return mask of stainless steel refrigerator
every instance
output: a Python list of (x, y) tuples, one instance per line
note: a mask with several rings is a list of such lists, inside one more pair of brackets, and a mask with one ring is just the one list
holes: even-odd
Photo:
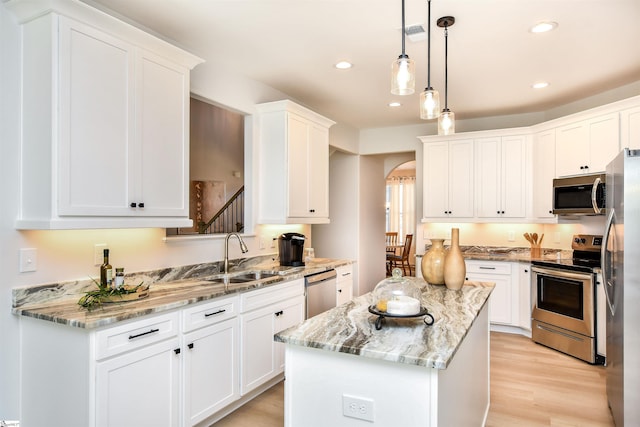
[(607, 166), (606, 185), (606, 198), (607, 220), (602, 248), (602, 270), (607, 302), (606, 388), (608, 401), (616, 426), (640, 426), (640, 150), (625, 149)]

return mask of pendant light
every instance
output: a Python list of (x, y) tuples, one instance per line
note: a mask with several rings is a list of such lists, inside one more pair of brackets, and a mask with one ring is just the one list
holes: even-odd
[(455, 133), (455, 114), (448, 109), (448, 98), (447, 94), (448, 84), (448, 27), (452, 26), (455, 22), (455, 18), (451, 16), (446, 16), (438, 19), (437, 24), (440, 27), (444, 27), (445, 49), (445, 106), (438, 118), (438, 135), (449, 135)]
[(397, 95), (410, 95), (414, 93), (415, 87), (415, 65), (405, 52), (405, 1), (402, 0), (402, 54), (392, 64), (391, 87), (391, 93)]
[(430, 68), (431, 60), (430, 62), (431, 44), (431, 0), (428, 0), (428, 19), (427, 23), (428, 51), (427, 74), (427, 86), (420, 95), (420, 115), (421, 119), (428, 120), (437, 118), (440, 111), (439, 93), (431, 87), (430, 76)]

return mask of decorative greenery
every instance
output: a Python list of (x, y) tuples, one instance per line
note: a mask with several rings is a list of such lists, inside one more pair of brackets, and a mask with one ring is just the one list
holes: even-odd
[(90, 311), (97, 306), (101, 307), (105, 301), (111, 301), (115, 297), (136, 293), (141, 290), (146, 290), (149, 286), (142, 288), (143, 282), (136, 286), (128, 285), (124, 285), (118, 288), (110, 288), (103, 286), (97, 281), (91, 277), (91, 279), (98, 288), (97, 290), (88, 291), (79, 299), (78, 304), (83, 307), (88, 309)]

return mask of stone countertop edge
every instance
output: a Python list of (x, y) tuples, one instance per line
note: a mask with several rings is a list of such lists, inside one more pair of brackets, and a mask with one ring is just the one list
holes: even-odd
[(450, 290), (441, 285), (432, 285), (419, 278), (412, 277), (407, 278), (419, 284), (422, 290), (422, 304), (434, 318), (434, 324), (429, 326), (424, 323), (423, 317), (409, 318), (385, 318), (380, 330), (375, 330), (375, 322), (378, 316), (369, 312), (368, 307), (373, 304), (373, 294), (369, 293), (356, 298), (350, 302), (313, 317), (298, 325), (276, 334), (274, 338), (278, 342), (328, 351), (352, 354), (363, 357), (439, 369), (446, 369), (494, 289), (494, 284), (487, 282), (468, 282), (458, 291)]
[[(542, 256), (538, 257), (531, 257), (530, 247), (503, 247), (481, 246), (462, 246), (464, 259), (472, 260), (493, 261), (512, 262), (529, 263), (532, 261), (541, 261), (556, 260), (559, 258), (572, 258), (572, 250), (551, 249), (549, 248), (542, 248)], [(421, 258), (425, 254), (415, 254), (416, 258)], [(430, 247), (430, 245), (425, 245), (425, 253)]]
[[(13, 314), (29, 317), (85, 329), (93, 329), (155, 313), (165, 312), (203, 301), (229, 296), (260, 289), (353, 263), (351, 260), (328, 259), (318, 259), (302, 267), (297, 267), (278, 275), (259, 280), (234, 285), (231, 289), (225, 289), (224, 284), (208, 282), (206, 277), (172, 281), (152, 284), (149, 289), (149, 297), (140, 300), (117, 303), (105, 303), (91, 310), (82, 307), (76, 303), (83, 294), (78, 294), (72, 297), (67, 296), (63, 299), (39, 304), (27, 304), (12, 308)], [(253, 265), (245, 271), (261, 269), (266, 270), (278, 269), (271, 265)], [(239, 269), (231, 272), (235, 274), (244, 271)]]

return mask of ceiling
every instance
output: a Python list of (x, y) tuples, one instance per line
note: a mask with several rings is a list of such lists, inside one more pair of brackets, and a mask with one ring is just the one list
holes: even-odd
[[(85, 0), (123, 15), (208, 61), (223, 64), (285, 93), (301, 103), (337, 121), (360, 129), (425, 123), (419, 117), (418, 96), (427, 83), (427, 41), (406, 41), (406, 52), (416, 63), (416, 93), (408, 96), (395, 96), (390, 93), (390, 65), (401, 52), (401, 0)], [(460, 119), (543, 111), (640, 80), (640, 0), (432, 0), (431, 84), (444, 97), (444, 31), (435, 25), (437, 18), (447, 15), (455, 16), (456, 22), (449, 30), (448, 78), (449, 82), (448, 106)], [(426, 0), (406, 0), (406, 25), (421, 24), (426, 28), (427, 4)], [(558, 22), (558, 27), (549, 33), (533, 34), (528, 30), (533, 24), (547, 20)], [(349, 70), (337, 70), (333, 65), (340, 60), (348, 60), (355, 65)], [(549, 81), (548, 88), (535, 90), (530, 86), (537, 81)], [(393, 109), (387, 105), (398, 100), (402, 105)]]

